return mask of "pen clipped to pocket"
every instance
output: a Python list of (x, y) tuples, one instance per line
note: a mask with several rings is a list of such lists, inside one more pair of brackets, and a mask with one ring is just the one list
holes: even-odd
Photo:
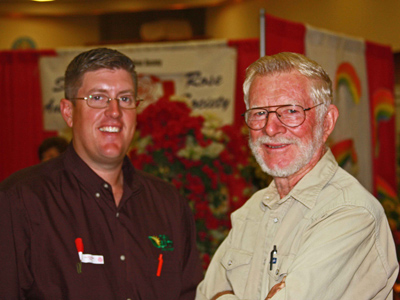
[(270, 254), (270, 271), (272, 271), (275, 264), (276, 265), (277, 263), (277, 258), (278, 260), (277, 256), (278, 252), (277, 251), (277, 246), (275, 245), (274, 244), (273, 249)]
[(284, 250), (278, 248), (278, 245), (274, 245), (270, 253), (269, 263), (268, 270), (270, 276), (274, 278), (275, 282), (279, 282), (283, 279), (282, 278), (288, 275), (288, 270), (291, 265), (292, 264), (294, 259), (294, 255), (286, 255)]

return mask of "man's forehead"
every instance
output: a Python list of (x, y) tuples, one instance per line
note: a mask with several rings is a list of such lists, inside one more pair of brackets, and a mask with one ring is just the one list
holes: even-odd
[(89, 77), (94, 76), (98, 74), (107, 73), (115, 73), (124, 72), (130, 76), (132, 75), (126, 70), (122, 68), (109, 68), (101, 67), (103, 68), (98, 68), (94, 70), (86, 70), (82, 75), (83, 79), (85, 77)]
[[(88, 71), (83, 74), (81, 78), (81, 81), (82, 85), (86, 83), (90, 82), (91, 85), (97, 82), (101, 82), (103, 81), (107, 82), (111, 80), (109, 79), (116, 78), (124, 78), (124, 82), (127, 78), (129, 83), (130, 84), (134, 85), (134, 81), (131, 74), (127, 70), (123, 69), (115, 69), (102, 68), (92, 71)], [(119, 77), (114, 77), (117, 76)]]
[(308, 90), (310, 83), (308, 78), (298, 72), (293, 71), (289, 73), (280, 73), (264, 75), (260, 75), (256, 76), (253, 82), (258, 83), (258, 86), (263, 86), (267, 88), (272, 91), (275, 90), (282, 91), (286, 93), (297, 90), (301, 91)]
[(299, 74), (292, 77), (290, 72), (289, 74), (284, 74), (261, 76), (255, 79), (251, 87), (249, 97), (252, 106), (258, 105), (258, 103), (264, 105), (267, 101), (269, 105), (273, 105), (291, 104), (296, 104), (303, 105), (311, 101), (309, 93), (309, 84), (307, 79)]

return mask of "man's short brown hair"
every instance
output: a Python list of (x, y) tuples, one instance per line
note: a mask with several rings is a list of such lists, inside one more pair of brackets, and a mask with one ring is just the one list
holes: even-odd
[(128, 57), (120, 52), (119, 51), (107, 48), (96, 48), (77, 55), (70, 63), (67, 68), (65, 74), (65, 81), (64, 85), (65, 89), (65, 99), (72, 99), (76, 97), (78, 91), (82, 84), (82, 80), (85, 73), (92, 71), (96, 71), (100, 69), (108, 69), (113, 70), (122, 69), (131, 74), (134, 84), (135, 90), (135, 94), (137, 97), (137, 77), (133, 61)]

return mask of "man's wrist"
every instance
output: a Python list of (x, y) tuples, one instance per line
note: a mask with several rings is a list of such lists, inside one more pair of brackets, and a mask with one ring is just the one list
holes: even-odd
[(212, 300), (216, 300), (220, 298), (221, 296), (226, 295), (234, 295), (233, 291), (222, 291), (224, 292), (220, 292), (215, 295), (213, 295), (215, 296), (210, 299)]

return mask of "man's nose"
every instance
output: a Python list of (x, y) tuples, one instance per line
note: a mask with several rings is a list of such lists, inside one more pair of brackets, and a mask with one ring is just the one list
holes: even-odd
[(278, 117), (278, 113), (275, 111), (269, 111), (268, 114), (266, 122), (266, 126), (263, 129), (268, 136), (274, 136), (280, 133), (284, 133), (286, 129), (286, 128), (281, 122)]
[(117, 118), (121, 115), (121, 109), (119, 104), (119, 100), (114, 98), (114, 99), (109, 100), (108, 105), (108, 106), (106, 109), (106, 114), (110, 116), (110, 117)]

